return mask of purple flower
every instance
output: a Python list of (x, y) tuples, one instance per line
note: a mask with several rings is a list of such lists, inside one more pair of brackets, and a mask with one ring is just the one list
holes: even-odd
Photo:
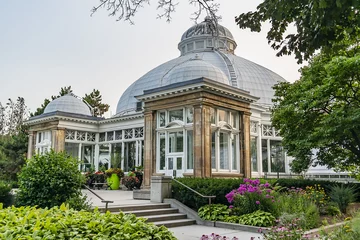
[(264, 187), (267, 187), (265, 188), (270, 187), (270, 185), (267, 181), (264, 185)]
[(260, 201), (258, 201), (254, 202), (258, 205), (260, 204)]
[(229, 208), (232, 209), (233, 207), (233, 205), (230, 205)]

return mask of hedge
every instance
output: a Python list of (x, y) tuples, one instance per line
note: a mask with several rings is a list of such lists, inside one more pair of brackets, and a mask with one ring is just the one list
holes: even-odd
[[(212, 203), (229, 205), (225, 195), (234, 189), (238, 188), (243, 182), (242, 178), (223, 179), (215, 178), (177, 178), (177, 180), (200, 193), (200, 194), (208, 196), (216, 196), (216, 198), (212, 199)], [(205, 205), (209, 203), (207, 198), (203, 198), (179, 184), (174, 181), (172, 183), (172, 197), (189, 207), (196, 210)], [(274, 182), (274, 180), (265, 179), (261, 179), (261, 183), (270, 182)]]
[[(283, 187), (290, 188), (292, 187), (305, 189), (307, 185), (308, 186), (312, 186), (319, 185), (323, 188), (324, 188), (326, 194), (329, 195), (331, 187), (337, 185), (343, 185), (348, 186), (355, 189), (355, 192), (360, 192), (360, 183), (356, 183), (352, 182), (347, 183), (331, 181), (323, 180), (302, 179), (277, 179), (275, 183), (276, 184)], [(356, 201), (360, 201), (360, 195), (358, 195)]]

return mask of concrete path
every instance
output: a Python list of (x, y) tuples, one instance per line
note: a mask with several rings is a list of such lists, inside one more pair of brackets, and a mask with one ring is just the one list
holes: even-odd
[[(235, 236), (240, 240), (249, 240), (253, 237), (255, 237), (254, 240), (262, 240), (261, 235), (256, 233), (247, 232), (221, 228), (211, 227), (199, 225), (193, 225), (187, 226), (173, 228), (169, 228), (179, 240), (199, 240), (203, 234), (211, 235), (209, 234), (214, 233), (221, 235), (221, 236), (228, 236), (230, 240)], [(95, 190), (93, 191), (105, 200), (110, 200), (115, 202), (109, 205), (109, 207), (129, 205), (138, 205), (151, 204), (150, 200), (137, 200), (133, 199), (133, 192), (124, 190)], [(83, 194), (86, 195), (94, 207), (96, 206), (101, 207), (105, 207), (105, 204), (98, 198), (88, 190), (82, 190)]]

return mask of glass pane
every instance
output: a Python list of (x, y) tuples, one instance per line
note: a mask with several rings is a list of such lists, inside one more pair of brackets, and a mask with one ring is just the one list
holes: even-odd
[(173, 170), (173, 158), (171, 157), (169, 158), (168, 159), (168, 170)]
[(183, 152), (183, 133), (182, 131), (180, 132), (171, 132), (168, 134), (169, 138), (169, 151), (170, 153), (175, 152)]
[(285, 172), (285, 153), (280, 141), (270, 140), (271, 158), (271, 172)]
[(159, 155), (160, 159), (160, 170), (164, 170), (165, 168), (165, 133), (161, 133), (159, 134), (160, 140), (160, 157)]
[(232, 168), (233, 170), (237, 170), (238, 168), (237, 169), (238, 163), (237, 165), (238, 160), (237, 162), (236, 146), (236, 142), (237, 136), (234, 135), (232, 141)]
[(159, 125), (160, 127), (164, 127), (166, 125), (165, 116), (165, 112), (160, 112), (159, 115)]
[(124, 171), (127, 172), (131, 171), (133, 170), (135, 166), (136, 156), (136, 142), (125, 142), (124, 145)]
[(238, 125), (236, 120), (237, 118), (237, 114), (233, 112), (232, 114), (231, 112), (232, 119), (231, 126), (232, 124), (233, 128), (237, 128)]
[(217, 168), (216, 167), (216, 160), (215, 149), (216, 151), (215, 144), (215, 132), (212, 132), (212, 136), (211, 151), (211, 164), (213, 169)]
[(94, 150), (95, 146), (93, 145), (83, 145), (82, 148), (82, 157), (81, 155), (82, 164), (81, 171), (90, 171), (91, 166), (93, 166), (94, 162)]
[(113, 138), (114, 132), (107, 132), (107, 141), (113, 141)]
[(104, 170), (108, 169), (110, 160), (109, 144), (101, 144), (99, 147), (99, 161), (98, 166), (99, 170)]
[(193, 169), (193, 165), (194, 161), (193, 156), (193, 131), (189, 130), (188, 132), (187, 130), (187, 169)]
[(228, 112), (223, 110), (218, 109), (219, 118), (219, 122), (220, 121), (228, 122)]
[(193, 121), (193, 108), (186, 108), (187, 123), (192, 123)]
[(112, 144), (111, 155), (111, 167), (114, 168), (121, 168), (121, 165), (122, 145), (121, 143), (115, 143), (117, 144)]
[(177, 170), (182, 170), (182, 157), (177, 157), (176, 162), (177, 166)]
[(219, 146), (220, 154), (220, 169), (229, 169), (229, 155), (228, 157), (229, 149), (229, 134), (224, 132), (220, 132)]
[(65, 152), (69, 155), (76, 159), (78, 159), (79, 155), (79, 144), (77, 143), (71, 143), (65, 142)]
[(252, 171), (258, 171), (257, 156), (257, 137), (251, 137), (251, 144), (250, 142), (251, 146), (250, 145), (251, 149), (251, 159), (252, 167)]
[(215, 115), (216, 117), (215, 110), (214, 108), (210, 108), (210, 118), (211, 124), (215, 124), (215, 120), (216, 118)]
[(183, 110), (181, 109), (177, 109), (179, 110), (175, 110), (169, 111), (169, 122), (171, 122), (177, 120), (183, 121)]
[(100, 133), (99, 138), (100, 143), (101, 142), (105, 141), (105, 133)]
[(262, 162), (263, 172), (269, 172), (268, 165), (268, 154), (267, 141), (268, 140), (264, 139), (261, 141), (262, 157)]

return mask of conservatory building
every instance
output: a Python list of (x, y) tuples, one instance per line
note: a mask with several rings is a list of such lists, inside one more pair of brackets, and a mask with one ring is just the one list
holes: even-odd
[(274, 93), (273, 86), (284, 79), (270, 70), (234, 54), (237, 44), (230, 31), (221, 25), (215, 26), (207, 18), (204, 22), (194, 25), (184, 33), (178, 46), (181, 55), (153, 69), (129, 86), (119, 99), (115, 115), (106, 119), (93, 116), (91, 109), (84, 101), (73, 94), (66, 95), (52, 101), (41, 115), (30, 118), (27, 123), (30, 127), (28, 158), (34, 154), (46, 152), (51, 148), (57, 151), (64, 151), (82, 161), (78, 168), (86, 172), (92, 165), (96, 170), (101, 168), (120, 167), (126, 172), (137, 166), (144, 166), (144, 184), (149, 187), (151, 176), (156, 175), (211, 177), (258, 177), (266, 175), (289, 175), (289, 160), (281, 144), (281, 138), (278, 131), (272, 127), (270, 119), (270, 109)]

